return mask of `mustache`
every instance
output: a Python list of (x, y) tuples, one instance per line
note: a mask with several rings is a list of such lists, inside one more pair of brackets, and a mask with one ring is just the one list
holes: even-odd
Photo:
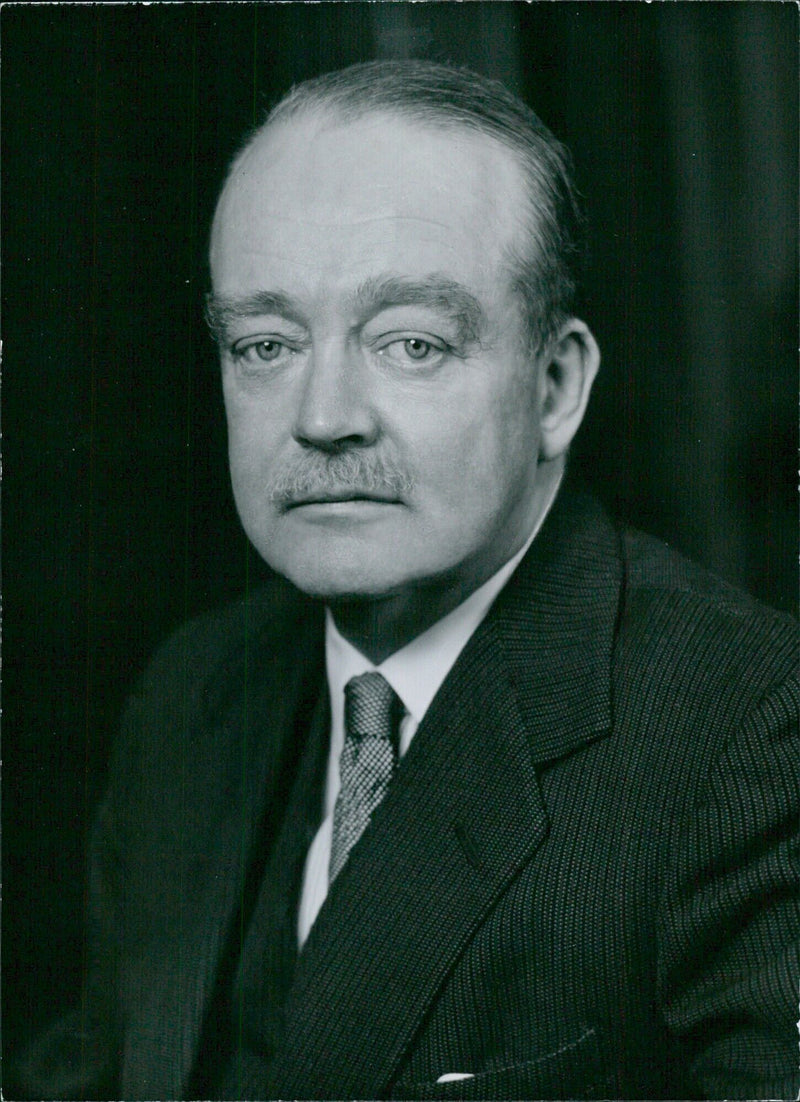
[(286, 466), (267, 482), (265, 489), (270, 500), (275, 503), (284, 505), (321, 495), (337, 493), (370, 494), (388, 498), (403, 497), (413, 490), (415, 483), (413, 473), (406, 467), (387, 456), (356, 451), (349, 451), (335, 454), (311, 453), (298, 458)]

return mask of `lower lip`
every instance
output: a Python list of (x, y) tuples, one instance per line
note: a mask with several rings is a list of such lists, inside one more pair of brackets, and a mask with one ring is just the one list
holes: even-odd
[(384, 512), (389, 508), (397, 507), (400, 502), (358, 498), (332, 501), (315, 501), (292, 506), (288, 511), (292, 514), (301, 516), (305, 519), (318, 519), (322, 520), (343, 519), (368, 519)]

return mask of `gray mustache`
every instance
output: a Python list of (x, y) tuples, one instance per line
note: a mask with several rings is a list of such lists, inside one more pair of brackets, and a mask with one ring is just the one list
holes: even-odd
[(270, 500), (277, 503), (288, 503), (318, 494), (339, 493), (348, 491), (373, 493), (379, 495), (403, 497), (414, 488), (414, 478), (409, 470), (387, 457), (354, 451), (337, 454), (327, 455), (310, 453), (294, 461), (268, 482), (266, 489)]

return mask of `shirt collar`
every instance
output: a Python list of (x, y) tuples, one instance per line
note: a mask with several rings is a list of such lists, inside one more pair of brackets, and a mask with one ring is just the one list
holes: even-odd
[(420, 723), (437, 692), (465, 646), (532, 543), (552, 504), (558, 489), (557, 483), (530, 536), (521, 549), (486, 582), (455, 609), (377, 666), (372, 663), (339, 633), (330, 610), (326, 610), (326, 665), (331, 704), (335, 714), (343, 710), (344, 687), (351, 678), (365, 672), (377, 670), (385, 677), (416, 724)]

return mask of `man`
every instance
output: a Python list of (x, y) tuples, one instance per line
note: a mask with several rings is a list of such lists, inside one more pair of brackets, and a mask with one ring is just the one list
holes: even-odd
[(51, 1094), (136, 1098), (337, 1098), (790, 1097), (797, 1086), (796, 678), (794, 625), (724, 586), (647, 537), (621, 530), (565, 478), (566, 453), (583, 417), (600, 356), (589, 327), (573, 314), (580, 223), (565, 152), (527, 108), (500, 87), (464, 71), (415, 62), (358, 66), (296, 88), (249, 140), (232, 165), (211, 228), (209, 319), (219, 342), (234, 493), (243, 525), (261, 556), (285, 579), (182, 631), (156, 658), (128, 710), (93, 848), (91, 970), (80, 1016), (51, 1035), (38, 1057), (62, 1073)]

